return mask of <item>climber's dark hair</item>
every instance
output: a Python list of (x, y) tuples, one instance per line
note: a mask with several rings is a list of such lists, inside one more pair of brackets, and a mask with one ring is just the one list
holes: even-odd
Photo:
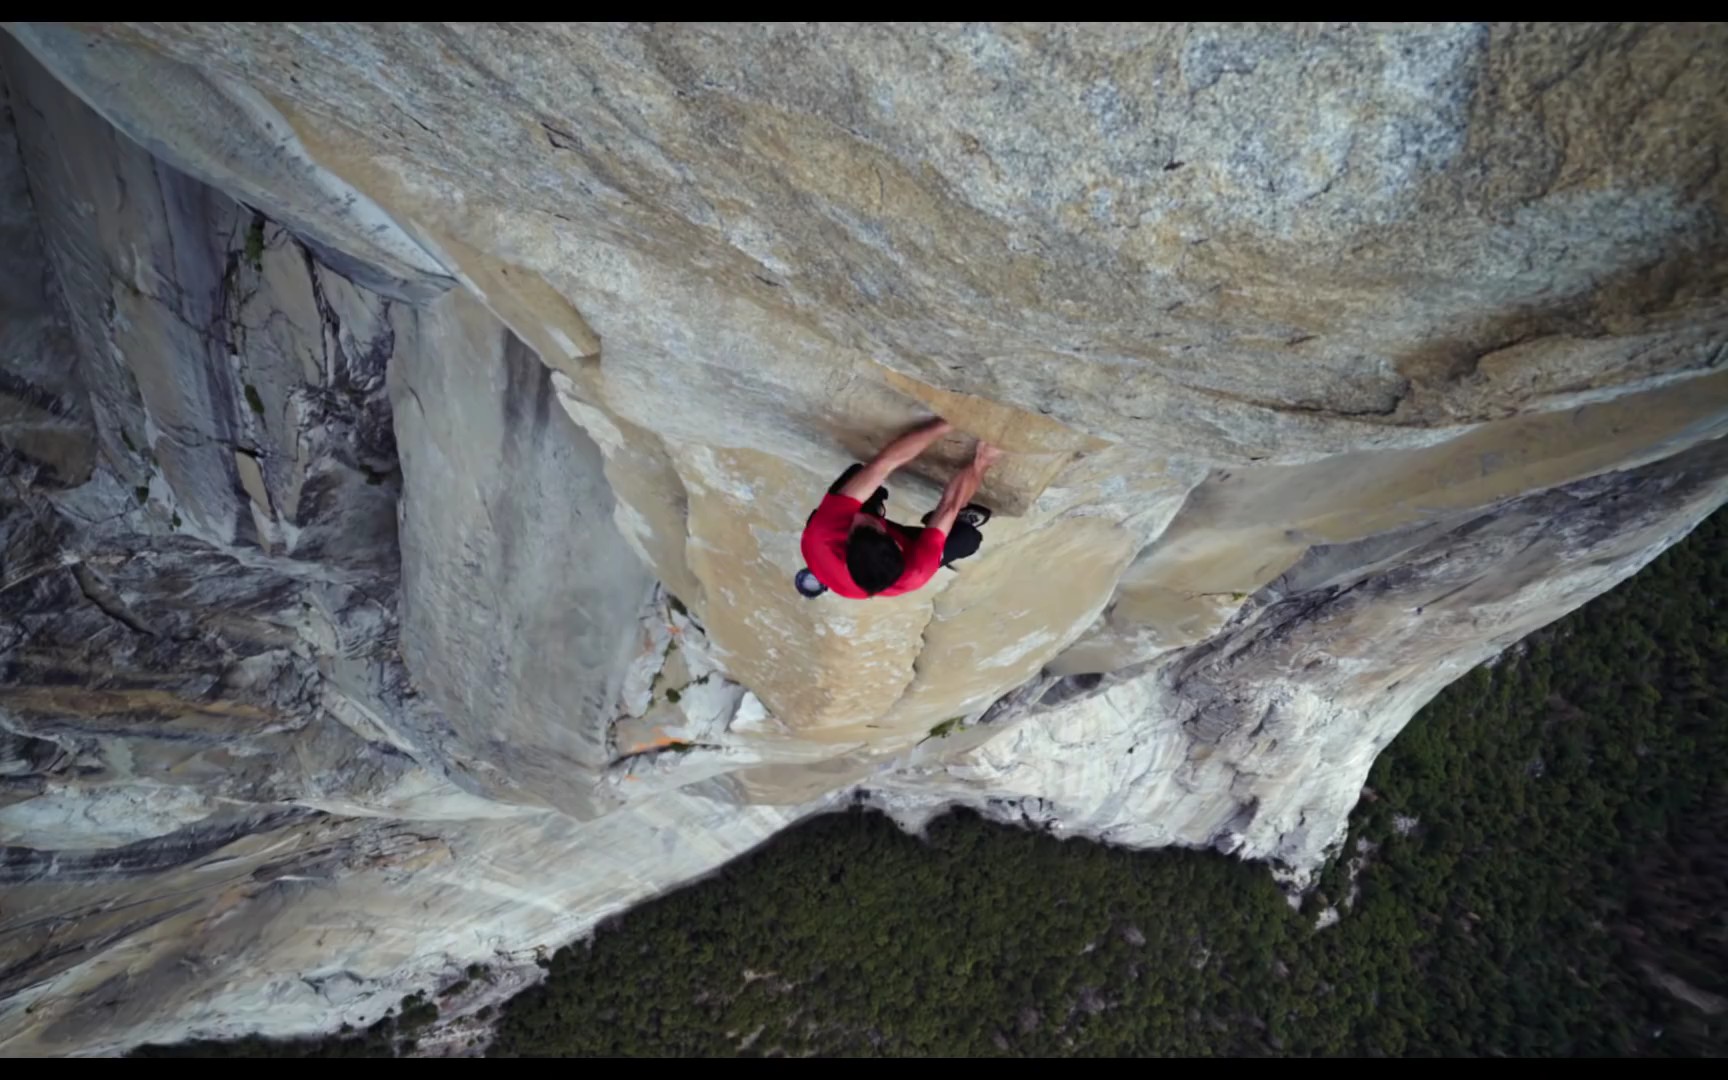
[(847, 546), (847, 566), (855, 584), (869, 595), (878, 594), (898, 581), (904, 570), (904, 558), (898, 545), (893, 538), (873, 528), (857, 528), (850, 533)]

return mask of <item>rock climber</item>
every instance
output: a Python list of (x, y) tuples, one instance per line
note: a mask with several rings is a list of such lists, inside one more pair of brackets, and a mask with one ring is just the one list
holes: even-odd
[(976, 553), (982, 542), (981, 526), (991, 517), (989, 509), (970, 502), (990, 467), (1003, 451), (980, 440), (971, 463), (951, 477), (936, 508), (923, 518), (923, 528), (905, 527), (886, 518), (884, 510), (889, 491), (881, 485), (896, 470), (912, 462), (953, 427), (938, 417), (891, 440), (868, 464), (853, 464), (837, 479), (808, 520), (800, 544), (807, 567), (796, 575), (797, 588), (809, 598), (830, 590), (849, 599), (898, 596), (924, 586), (940, 568)]

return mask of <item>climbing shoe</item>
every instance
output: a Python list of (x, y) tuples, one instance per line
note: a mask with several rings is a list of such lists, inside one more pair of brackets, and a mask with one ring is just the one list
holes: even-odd
[(973, 528), (980, 528), (990, 520), (992, 512), (987, 508), (977, 504), (969, 504), (957, 514), (957, 521)]
[(885, 517), (885, 504), (889, 497), (889, 490), (885, 487), (879, 487), (872, 497), (862, 507), (863, 512), (879, 518)]
[[(992, 513), (989, 509), (978, 504), (969, 504), (956, 515), (957, 523), (967, 524), (975, 529), (980, 528), (990, 520)], [(928, 526), (935, 512), (931, 511), (921, 517), (921, 524)]]

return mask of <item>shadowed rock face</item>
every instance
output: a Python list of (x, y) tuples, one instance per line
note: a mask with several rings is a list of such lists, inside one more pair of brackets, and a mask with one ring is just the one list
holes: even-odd
[[(376, 1016), (406, 988), (475, 961), (515, 963), (857, 791), (914, 825), (949, 804), (1132, 845), (1212, 845), (1305, 876), (1337, 840), (1374, 756), (1446, 682), (1632, 573), (1728, 497), (1728, 182), (1721, 173), (1728, 35), (1707, 26), (1192, 28), (194, 25), (10, 25), (0, 47), (10, 122), (0, 146), (0, 340), (0, 878), (0, 1045), (9, 1053), (107, 1052), (145, 1039), (312, 1030)], [(978, 436), (1010, 450), (982, 494), (996, 510), (982, 554), (912, 596), (861, 604), (794, 593), (800, 527), (834, 474), (932, 410), (960, 429), (893, 486), (890, 514), (915, 521)]]

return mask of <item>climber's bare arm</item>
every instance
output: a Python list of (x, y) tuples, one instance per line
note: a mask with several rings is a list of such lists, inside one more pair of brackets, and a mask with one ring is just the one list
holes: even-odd
[(1001, 455), (1002, 451), (987, 443), (979, 441), (973, 461), (950, 479), (928, 525), (947, 534), (951, 532), (958, 514), (974, 497), (987, 471)]
[(952, 426), (945, 420), (937, 418), (900, 435), (888, 444), (841, 488), (839, 494), (866, 502), (894, 471), (916, 459), (920, 454), (949, 431)]

